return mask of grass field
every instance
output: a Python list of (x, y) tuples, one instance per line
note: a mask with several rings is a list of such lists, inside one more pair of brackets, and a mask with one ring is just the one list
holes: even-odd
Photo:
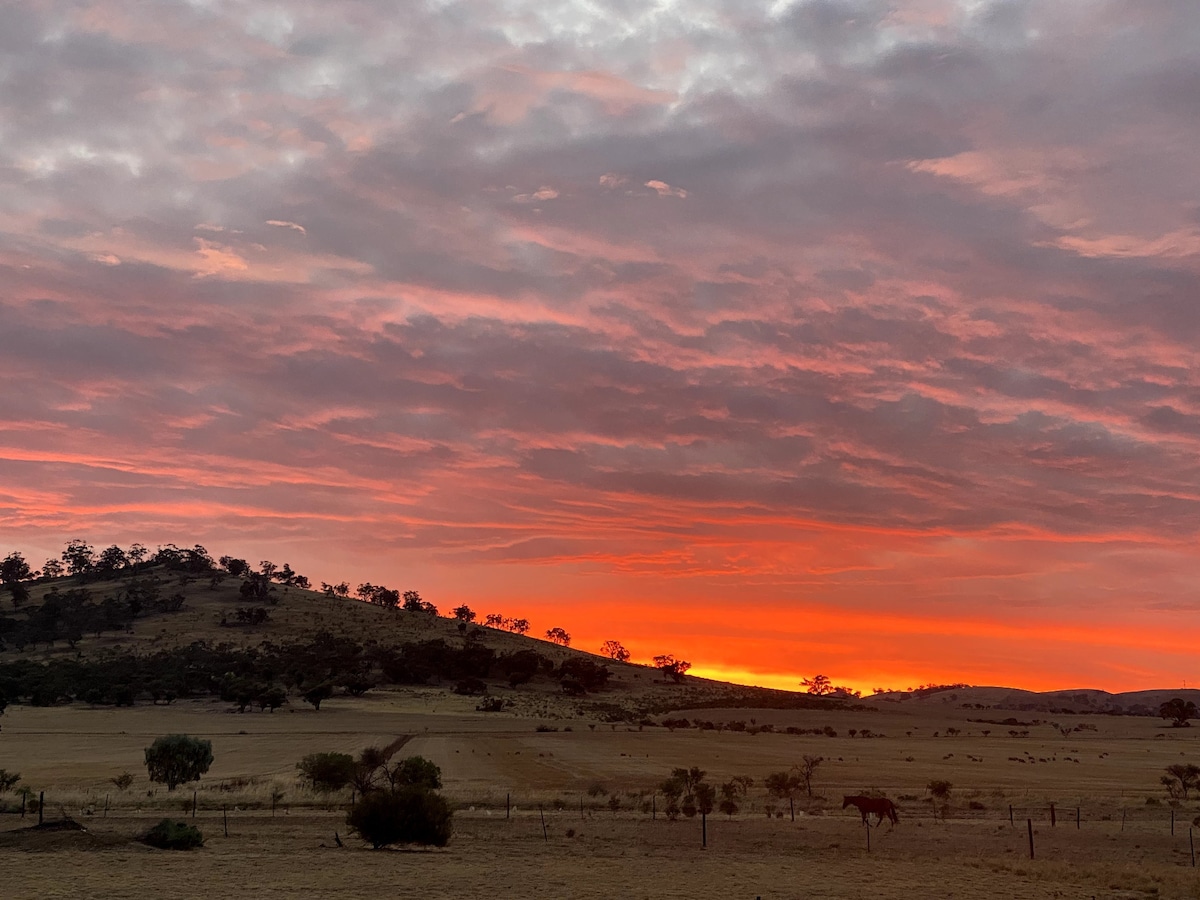
[[(0, 768), (20, 771), (27, 786), (46, 793), (46, 816), (71, 815), (89, 832), (37, 834), (22, 829), (36, 820), (0, 815), (0, 893), (4, 898), (194, 896), (281, 896), (533, 897), (1199, 897), (1200, 869), (1192, 869), (1189, 841), (1195, 803), (1170, 807), (1158, 779), (1167, 764), (1200, 760), (1200, 729), (1171, 729), (1149, 718), (1058, 716), (1058, 726), (1095, 728), (1065, 736), (1047, 721), (1022, 727), (1029, 736), (1011, 737), (1007, 726), (967, 721), (968, 710), (919, 708), (853, 711), (697, 710), (672, 716), (774, 725), (776, 734), (652, 728), (557, 718), (543, 724), (532, 718), (474, 712), (474, 700), (418, 687), (329, 700), (320, 711), (232, 714), (225, 703), (198, 701), (123, 709), (9, 707), (0, 736)], [(428, 756), (442, 768), (446, 794), (457, 806), (454, 840), (442, 851), (370, 851), (347, 834), (343, 818), (348, 796), (315, 795), (295, 783), (295, 762), (308, 753), (385, 744), (410, 735), (403, 753)], [(172, 793), (147, 781), (141, 752), (156, 736), (175, 732), (205, 736), (213, 741), (215, 763), (195, 791), (206, 847), (189, 855), (152, 850), (131, 840), (164, 815), (190, 816), (191, 786)], [(737, 816), (710, 815), (705, 849), (698, 818), (668, 822), (641, 809), (675, 766), (700, 766), (715, 784), (744, 773), (756, 781)], [(807, 755), (822, 755), (812, 800), (801, 799), (797, 820), (768, 817), (762, 779)], [(881, 790), (899, 804), (901, 823), (872, 829), (870, 853), (857, 812), (841, 810), (842, 794)], [(936, 810), (925, 788), (932, 778), (953, 783), (949, 809)], [(778, 734), (786, 726), (834, 728), (838, 737)], [(108, 780), (128, 770), (136, 783), (122, 793)], [(1033, 819), (1036, 859), (1029, 860), (1027, 819)], [(1057, 826), (1049, 824), (1049, 803), (1056, 804)], [(849, 737), (864, 728), (883, 737)]]

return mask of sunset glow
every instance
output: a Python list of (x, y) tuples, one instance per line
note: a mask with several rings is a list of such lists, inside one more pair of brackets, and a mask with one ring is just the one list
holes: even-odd
[(64, 2), (0, 5), (0, 555), (18, 549), (36, 565), (78, 536), (98, 545), (171, 542), (291, 565), (311, 579), (416, 588), (432, 603), (529, 617), (535, 634), (560, 625), (587, 651), (618, 638), (641, 662), (666, 651), (694, 662), (692, 673), (790, 689), (816, 672), (861, 690), (939, 682), (1118, 690), (1200, 684), (1200, 171), (1200, 5), (1107, 0), (1028, 3), (955, 0), (597, 3), (555, 2)]

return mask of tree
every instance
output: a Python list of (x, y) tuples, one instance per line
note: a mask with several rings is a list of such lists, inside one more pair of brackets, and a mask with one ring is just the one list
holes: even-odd
[(314, 706), (315, 711), (319, 711), (322, 702), (332, 696), (333, 692), (333, 685), (328, 682), (322, 682), (305, 691), (302, 695), (304, 701)]
[(1190, 727), (1189, 719), (1197, 718), (1200, 714), (1196, 704), (1192, 701), (1177, 697), (1163, 703), (1160, 707), (1159, 714), (1162, 718), (1172, 720), (1172, 727)]
[(235, 577), (241, 577), (246, 575), (251, 571), (248, 562), (244, 559), (223, 555), (217, 562), (231, 575)]
[(806, 678), (801, 681), (801, 686), (805, 687), (808, 693), (813, 695), (820, 696), (826, 695), (833, 692), (834, 688), (829, 677), (821, 674), (819, 674), (811, 678)]
[(468, 605), (464, 604), (455, 608), (452, 612), (454, 618), (462, 623), (470, 623), (476, 621), (476, 614)]
[(653, 657), (654, 665), (666, 676), (670, 678), (675, 683), (681, 683), (686, 673), (691, 667), (691, 662), (675, 658), (671, 653)]
[(15, 551), (0, 561), (0, 582), (7, 586), (11, 586), (20, 582), (32, 579), (36, 576), (22, 555)]
[(566, 647), (570, 645), (571, 638), (570, 634), (560, 627), (554, 627), (547, 630), (545, 634), (547, 640), (558, 645)]
[(1190, 791), (1200, 786), (1200, 767), (1190, 764), (1174, 764), (1166, 767), (1166, 774), (1160, 777), (1160, 782), (1166, 789), (1170, 797), (1187, 800)]
[(42, 568), (43, 577), (52, 579), (62, 577), (65, 572), (64, 566), (60, 560), (52, 558), (46, 560)]
[(191, 737), (184, 734), (176, 734), (157, 738), (150, 747), (145, 749), (145, 761), (151, 781), (166, 784), (169, 791), (173, 791), (177, 785), (198, 780), (207, 772), (213, 761), (211, 741)]
[(807, 795), (812, 798), (812, 781), (816, 770), (824, 760), (822, 756), (803, 755), (801, 764), (793, 768), (803, 787)]
[(95, 563), (95, 569), (102, 573), (114, 573), (129, 566), (129, 558), (123, 549), (116, 545), (112, 545), (102, 551)]
[(782, 771), (769, 774), (765, 779), (764, 784), (770, 796), (782, 800), (788, 800), (791, 819), (794, 822), (794, 802), (795, 798), (804, 785), (803, 781), (794, 767), (791, 771)]
[(78, 575), (86, 573), (94, 567), (95, 559), (94, 549), (85, 541), (81, 539), (75, 539), (68, 543), (61, 555), (62, 561), (66, 564), (69, 574)]
[(600, 652), (604, 655), (618, 662), (627, 662), (631, 657), (630, 653), (619, 641), (613, 640), (607, 640), (601, 645)]
[(296, 766), (304, 780), (308, 781), (314, 790), (328, 792), (339, 790), (350, 784), (354, 776), (356, 763), (352, 756), (344, 753), (326, 752), (306, 755)]
[(418, 612), (424, 612), (436, 616), (437, 614), (437, 607), (433, 604), (422, 599), (418, 591), (412, 590), (404, 591), (402, 597), (403, 599), (402, 608), (407, 611)]
[(405, 785), (393, 790), (374, 791), (364, 795), (347, 815), (346, 823), (375, 849), (399, 843), (445, 846), (452, 835), (452, 813), (446, 801), (436, 792), (420, 786)]
[(0, 795), (10, 790), (19, 782), (21, 777), (19, 773), (14, 772), (10, 772), (5, 769), (0, 769)]

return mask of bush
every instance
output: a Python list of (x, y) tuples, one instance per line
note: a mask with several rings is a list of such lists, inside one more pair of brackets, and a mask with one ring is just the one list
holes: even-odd
[(444, 799), (433, 791), (417, 786), (405, 785), (394, 791), (374, 791), (364, 795), (347, 815), (346, 824), (376, 849), (393, 844), (404, 843), (445, 846), (450, 840), (452, 812)]
[(179, 784), (198, 780), (211, 766), (213, 758), (211, 741), (195, 738), (181, 734), (158, 737), (150, 747), (145, 749), (145, 761), (151, 781), (167, 784), (169, 790), (173, 790)]
[(314, 790), (325, 792), (337, 791), (351, 783), (355, 772), (355, 760), (348, 754), (333, 752), (308, 754), (296, 766), (303, 779), (309, 783)]
[(143, 842), (160, 849), (175, 850), (190, 850), (203, 846), (204, 840), (202, 833), (195, 826), (190, 826), (183, 822), (173, 822), (169, 819), (164, 818), (142, 838)]

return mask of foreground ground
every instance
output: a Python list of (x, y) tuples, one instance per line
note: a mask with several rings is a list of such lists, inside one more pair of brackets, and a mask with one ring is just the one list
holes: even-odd
[[(474, 712), (473, 701), (430, 690), (407, 690), (329, 702), (322, 710), (237, 715), (216, 702), (121, 710), (9, 708), (0, 733), (0, 767), (22, 772), (23, 784), (46, 793), (46, 816), (72, 815), (89, 831), (46, 834), (25, 830), (35, 819), (0, 814), (0, 897), (172, 897), (298, 896), (495, 898), (516, 897), (739, 898), (978, 897), (1067, 898), (1200, 897), (1200, 870), (1191, 866), (1192, 803), (1170, 808), (1158, 780), (1167, 764), (1200, 761), (1200, 729), (1173, 729), (1143, 718), (1062, 716), (1012, 725), (967, 721), (982, 713), (962, 710), (834, 711), (695, 710), (673, 715), (775, 728), (775, 734), (652, 728), (560, 719), (545, 721)], [(307, 753), (385, 744), (409, 736), (404, 752), (427, 755), (441, 766), (456, 812), (454, 839), (446, 849), (423, 852), (366, 850), (346, 833), (342, 810), (350, 798), (313, 795), (295, 783), (295, 762)], [(717, 784), (739, 774), (756, 780), (737, 817), (710, 816), (705, 850), (699, 820), (664, 821), (653, 788), (676, 766), (701, 766)], [(155, 736), (175, 731), (211, 738), (217, 762), (196, 790), (165, 791), (146, 781), (141, 752)], [(807, 755), (822, 755), (813, 801), (803, 797), (794, 823), (782, 808), (770, 819), (762, 779)], [(189, 816), (194, 795), (207, 846), (193, 853), (156, 852), (132, 840), (164, 815)], [(841, 810), (842, 794), (883, 790), (900, 805), (901, 824), (872, 830), (870, 851), (856, 813)], [(935, 778), (953, 783), (948, 810), (932, 803), (925, 786)], [(831, 727), (837, 737), (777, 733), (788, 727)], [(136, 776), (135, 786), (120, 792), (109, 780), (127, 770)], [(1027, 819), (1033, 822), (1036, 858), (1029, 860)]]

